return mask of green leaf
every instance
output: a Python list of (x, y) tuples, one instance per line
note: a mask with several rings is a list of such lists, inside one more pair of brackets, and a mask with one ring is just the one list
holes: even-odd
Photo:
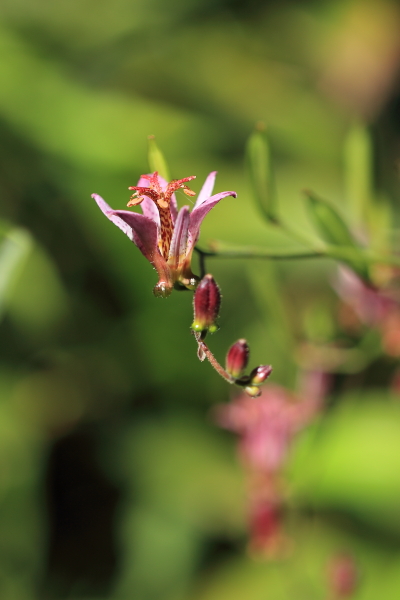
[(252, 133), (247, 143), (246, 150), (246, 158), (252, 187), (255, 198), (263, 215), (271, 222), (278, 223), (277, 210), (277, 200), (275, 192), (275, 188), (270, 149), (267, 137), (261, 126)]
[(148, 137), (148, 160), (151, 172), (157, 171), (166, 181), (170, 181), (170, 176), (168, 167), (165, 158), (163, 154), (159, 148), (155, 140), (155, 136), (152, 135)]
[(320, 234), (326, 242), (334, 245), (350, 247), (359, 247), (346, 223), (338, 212), (333, 206), (310, 191), (305, 191), (311, 215), (315, 225)]
[(364, 254), (364, 250), (360, 247), (346, 223), (337, 210), (329, 203), (315, 195), (313, 192), (307, 191), (305, 193), (307, 198), (311, 216), (319, 232), (325, 241), (329, 243), (330, 247), (326, 249), (326, 254), (343, 262), (353, 269), (358, 275), (366, 281), (370, 281), (368, 262)]
[(400, 405), (384, 390), (369, 391), (361, 389), (338, 398), (335, 407), (317, 428), (306, 433), (293, 454), (294, 458), (291, 471), (294, 496), (310, 503), (318, 508), (339, 509), (350, 512), (359, 518), (367, 519), (371, 524), (399, 534), (400, 524), (398, 501), (400, 490)]
[(0, 246), (0, 318), (6, 309), (19, 278), (22, 273), (25, 263), (28, 258), (32, 248), (32, 240), (30, 234), (25, 230), (18, 228), (14, 228), (6, 234)]
[(21, 330), (33, 336), (45, 334), (52, 335), (56, 326), (67, 312), (68, 308), (68, 300), (57, 269), (52, 259), (31, 237), (31, 244), (18, 271), (18, 276), (12, 288), (12, 294), (7, 303), (7, 311), (15, 326)]
[(358, 225), (362, 224), (366, 225), (367, 217), (373, 194), (373, 151), (371, 137), (367, 128), (363, 124), (355, 123), (350, 129), (345, 141), (344, 150), (345, 178), (346, 196), (350, 205), (350, 209)]

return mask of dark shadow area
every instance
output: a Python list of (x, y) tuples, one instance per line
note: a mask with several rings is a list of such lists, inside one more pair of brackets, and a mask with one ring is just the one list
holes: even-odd
[(48, 517), (48, 555), (43, 584), (43, 592), (46, 598), (66, 598), (72, 592), (82, 594), (88, 597), (109, 591), (116, 570), (117, 560), (116, 542), (114, 535), (114, 516), (120, 494), (114, 485), (107, 480), (97, 464), (95, 432), (82, 428), (56, 441), (51, 451), (47, 469), (46, 486)]

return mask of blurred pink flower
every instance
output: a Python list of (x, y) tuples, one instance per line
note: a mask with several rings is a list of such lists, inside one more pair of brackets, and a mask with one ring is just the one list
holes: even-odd
[(333, 600), (337, 600), (351, 597), (357, 589), (359, 577), (358, 570), (354, 558), (349, 554), (343, 552), (332, 557), (328, 566), (328, 578), (329, 586), (332, 592)]
[(283, 532), (282, 525), (283, 510), (282, 503), (279, 498), (273, 499), (269, 499), (256, 496), (250, 500), (249, 513), (249, 522), (250, 538), (249, 549), (251, 553), (260, 554), (273, 557), (280, 554), (288, 543), (287, 539)]
[(141, 176), (137, 186), (128, 189), (135, 190), (127, 206), (141, 205), (143, 214), (122, 210), (114, 210), (97, 194), (92, 195), (103, 213), (130, 238), (158, 272), (159, 280), (154, 289), (155, 295), (165, 297), (171, 293), (175, 282), (193, 290), (198, 282), (191, 270), (191, 261), (193, 250), (199, 236), (201, 223), (208, 212), (222, 199), (228, 196), (236, 197), (236, 192), (228, 191), (212, 195), (216, 175), (216, 171), (209, 174), (200, 192), (192, 212), (189, 211), (189, 206), (182, 207), (178, 212), (174, 191), (181, 189), (190, 197), (196, 194), (185, 184), (196, 177), (192, 176), (167, 183), (157, 172)]
[[(360, 323), (375, 328), (380, 332), (383, 351), (389, 356), (400, 357), (400, 309), (398, 299), (394, 290), (389, 288), (384, 290), (367, 286), (353, 272), (341, 266), (339, 275), (334, 285), (336, 291), (345, 304), (351, 309)], [(348, 313), (342, 312), (342, 324), (346, 327), (352, 329), (357, 325)], [(390, 275), (392, 284), (398, 273), (394, 272)]]
[(345, 267), (340, 267), (338, 271), (338, 276), (333, 285), (335, 290), (341, 299), (352, 308), (358, 319), (363, 323), (370, 326), (378, 325), (382, 320), (393, 308), (396, 304), (392, 299), (386, 296), (378, 289), (368, 286), (352, 271)]
[(216, 419), (219, 425), (238, 434), (239, 438), (238, 450), (244, 465), (251, 470), (266, 473), (271, 473), (279, 471), (286, 461), (292, 440), (296, 433), (300, 430), (312, 419), (319, 407), (319, 399), (313, 396), (305, 400), (300, 400), (284, 388), (276, 385), (270, 385), (260, 398), (254, 399), (242, 394), (228, 404), (217, 407), (216, 412)]

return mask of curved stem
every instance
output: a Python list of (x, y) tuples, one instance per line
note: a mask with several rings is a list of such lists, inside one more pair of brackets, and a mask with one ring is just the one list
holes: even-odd
[(233, 384), (235, 380), (218, 362), (210, 350), (207, 345), (201, 338), (201, 333), (194, 333), (199, 348), (204, 354), (212, 366), (217, 372), (220, 376), (224, 378), (228, 383)]

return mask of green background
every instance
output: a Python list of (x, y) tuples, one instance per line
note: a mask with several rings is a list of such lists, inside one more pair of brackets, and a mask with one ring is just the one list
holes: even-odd
[[(232, 391), (206, 363), (199, 363), (189, 327), (192, 320), (191, 293), (175, 292), (167, 301), (152, 297), (157, 275), (137, 249), (102, 215), (90, 196), (98, 192), (115, 209), (123, 209), (139, 176), (147, 171), (147, 135), (154, 134), (175, 178), (197, 175), (193, 188), (198, 192), (209, 171), (218, 170), (215, 191), (237, 190), (237, 199), (225, 198), (207, 217), (201, 230), (201, 248), (210, 240), (283, 249), (293, 243), (263, 219), (253, 199), (244, 161), (245, 143), (257, 121), (266, 123), (276, 169), (276, 182), (282, 214), (299, 228), (312, 232), (300, 191), (308, 187), (334, 202), (352, 220), (344, 158), (346, 135), (354, 121), (368, 123), (374, 144), (374, 183), (378, 198), (390, 197), (394, 208), (399, 198), (397, 168), (400, 123), (398, 115), (399, 5), (384, 0), (281, 2), (226, 0), (87, 0), (83, 1), (3, 0), (0, 11), (0, 231), (0, 597), (5, 600), (104, 598), (150, 600), (307, 600), (328, 598), (326, 565), (332, 555), (345, 549), (355, 557), (361, 576), (357, 599), (397, 599), (400, 594), (400, 407), (397, 395), (387, 391), (397, 360), (384, 356), (374, 331), (360, 367), (337, 369), (325, 414), (297, 439), (287, 469), (289, 508), (285, 523), (293, 548), (285, 559), (256, 562), (246, 554), (246, 480), (236, 458), (234, 437), (216, 428), (209, 413), (212, 405), (229, 401)], [(230, 344), (242, 336), (250, 342), (252, 365), (272, 363), (274, 382), (295, 390), (301, 368), (301, 342), (307, 339), (324, 345), (339, 336), (336, 296), (331, 285), (337, 266), (329, 260), (271, 262), (212, 258), (206, 263), (223, 290), (220, 330), (209, 343), (221, 363)], [(180, 206), (188, 200), (177, 194)]]

